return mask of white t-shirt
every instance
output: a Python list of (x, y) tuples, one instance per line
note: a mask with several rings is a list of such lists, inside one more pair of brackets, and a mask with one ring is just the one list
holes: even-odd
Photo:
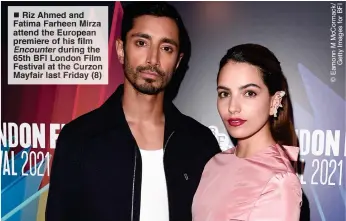
[(166, 181), (163, 162), (163, 149), (157, 150), (146, 150), (140, 149), (142, 161), (142, 183), (141, 192), (140, 215), (140, 221), (169, 221), (169, 214)]

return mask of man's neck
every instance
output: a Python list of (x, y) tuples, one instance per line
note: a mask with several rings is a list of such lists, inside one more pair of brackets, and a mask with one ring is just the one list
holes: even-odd
[(156, 95), (149, 95), (143, 94), (137, 91), (129, 82), (124, 82), (124, 91), (122, 100), (122, 104), (125, 115), (128, 121), (139, 123), (150, 122), (155, 124), (164, 121), (163, 104), (163, 100), (164, 96), (162, 92)]

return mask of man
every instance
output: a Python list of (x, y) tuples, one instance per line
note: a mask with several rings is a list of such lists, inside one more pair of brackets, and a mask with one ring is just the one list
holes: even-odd
[(184, 55), (184, 41), (187, 37), (181, 18), (174, 8), (166, 3), (145, 2), (131, 4), (124, 11), (121, 40), (117, 40), (116, 45), (118, 58), (124, 69), (125, 81), (101, 107), (76, 119), (65, 125), (59, 136), (53, 161), (46, 213), (46, 221), (75, 221), (84, 220), (111, 221), (191, 221), (191, 208), (193, 197), (198, 185), (205, 165), (211, 157), (220, 151), (217, 141), (209, 129), (191, 118), (180, 113), (170, 100), (164, 98), (165, 90), (170, 82)]

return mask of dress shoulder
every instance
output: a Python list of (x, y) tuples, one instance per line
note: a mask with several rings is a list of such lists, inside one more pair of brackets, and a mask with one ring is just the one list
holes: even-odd
[(295, 173), (287, 172), (282, 172), (274, 175), (267, 184), (260, 195), (259, 199), (256, 202), (254, 207), (249, 216), (249, 221), (262, 220), (291, 221), (299, 221), (300, 211), (302, 204), (302, 190), (301, 185), (299, 179)]

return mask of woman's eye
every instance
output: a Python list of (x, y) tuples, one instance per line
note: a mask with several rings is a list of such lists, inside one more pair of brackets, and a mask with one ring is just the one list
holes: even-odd
[(246, 97), (255, 97), (257, 94), (255, 92), (251, 91), (247, 91), (245, 94)]
[(223, 98), (228, 96), (229, 94), (226, 92), (219, 92), (218, 95), (220, 98)]

